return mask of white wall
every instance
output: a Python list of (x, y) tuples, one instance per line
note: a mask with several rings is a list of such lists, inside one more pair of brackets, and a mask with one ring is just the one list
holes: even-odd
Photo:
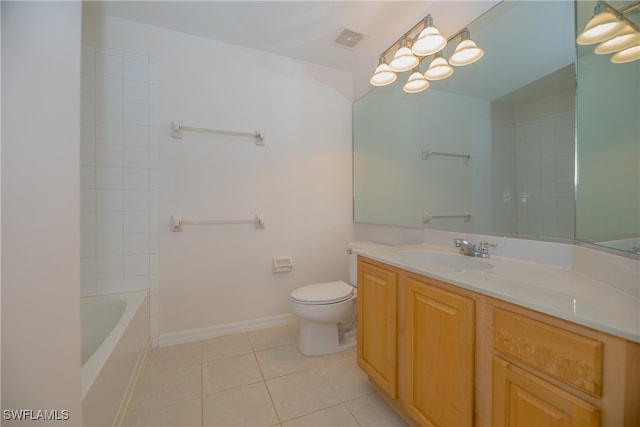
[[(345, 249), (352, 236), (351, 191), (351, 74), (242, 48), (211, 40), (113, 18), (84, 15), (83, 20), (83, 43), (149, 54), (157, 58), (158, 63), (159, 221), (159, 281), (157, 290), (152, 289), (152, 319), (157, 321), (160, 336), (273, 317), (289, 313), (289, 292), (302, 284), (348, 278), (348, 260)], [(250, 219), (258, 210), (264, 214), (265, 228), (259, 231), (250, 226), (185, 228), (180, 234), (169, 231), (170, 214), (181, 214), (187, 219)], [(250, 132), (257, 130), (265, 134), (265, 147), (257, 146), (247, 139), (188, 133), (180, 140), (170, 137), (170, 122), (177, 119), (186, 125)], [(292, 255), (295, 266), (291, 273), (272, 273), (272, 256)]]
[[(78, 2), (3, 2), (2, 8), (2, 309), (2, 409), (68, 410), (70, 419), (64, 422), (40, 421), (14, 422), (23, 425), (81, 424), (80, 394), (79, 223), (79, 166), (80, 61), (81, 8)], [(3, 425), (15, 423), (3, 419)]]

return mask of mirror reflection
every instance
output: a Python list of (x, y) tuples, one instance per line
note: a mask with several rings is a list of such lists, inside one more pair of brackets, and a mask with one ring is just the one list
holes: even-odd
[[(418, 94), (407, 94), (401, 90), (407, 76), (400, 75), (395, 83), (375, 89), (354, 104), (354, 220), (358, 222), (494, 234), (573, 239), (575, 226), (574, 204), (575, 76), (575, 9), (572, 1), (540, 2), (502, 2), (468, 26), (474, 40), (485, 52), (482, 60), (465, 67), (456, 67), (453, 75), (445, 80), (432, 81), (429, 89)], [(446, 59), (452, 54), (448, 46), (443, 53)], [(422, 72), (430, 64), (428, 59), (421, 67)], [(540, 30), (540, 22), (544, 22), (544, 31)]]

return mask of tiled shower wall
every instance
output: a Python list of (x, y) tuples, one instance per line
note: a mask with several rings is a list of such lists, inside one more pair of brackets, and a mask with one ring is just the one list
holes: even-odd
[(574, 238), (574, 169), (575, 111), (566, 111), (518, 123), (515, 125), (518, 210), (518, 234), (525, 234), (551, 236), (563, 238)]
[(82, 296), (107, 294), (145, 289), (150, 289), (152, 296), (157, 294), (157, 150), (156, 61), (149, 56), (117, 50), (83, 45), (82, 55), (81, 158), (81, 286)]

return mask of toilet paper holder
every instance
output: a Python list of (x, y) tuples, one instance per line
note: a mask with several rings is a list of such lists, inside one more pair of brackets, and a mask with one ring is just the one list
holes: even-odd
[(291, 257), (273, 257), (273, 271), (276, 273), (288, 272), (291, 271), (294, 265)]

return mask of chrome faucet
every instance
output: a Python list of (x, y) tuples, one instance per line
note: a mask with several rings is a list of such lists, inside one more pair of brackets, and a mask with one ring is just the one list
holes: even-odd
[(488, 242), (483, 240), (477, 245), (469, 243), (466, 239), (454, 239), (455, 246), (460, 248), (460, 253), (461, 253), (467, 256), (489, 258), (489, 247), (496, 247), (498, 244)]

